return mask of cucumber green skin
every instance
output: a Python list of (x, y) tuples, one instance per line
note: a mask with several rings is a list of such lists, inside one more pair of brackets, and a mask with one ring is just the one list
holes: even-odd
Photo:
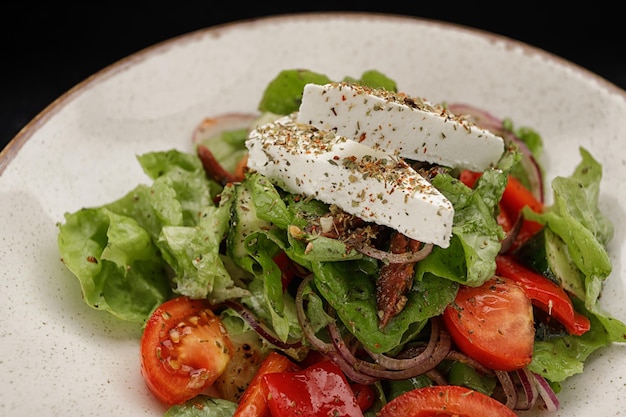
[(550, 251), (548, 240), (546, 236), (545, 228), (530, 238), (520, 247), (514, 252), (516, 256), (525, 266), (542, 275), (556, 282), (558, 282), (555, 275), (548, 262), (548, 255)]
[(250, 234), (270, 226), (269, 222), (262, 220), (257, 217), (256, 209), (252, 201), (252, 193), (248, 188), (243, 185), (235, 188), (234, 202), (231, 207), (232, 226), (227, 238), (227, 245), (230, 257), (237, 261), (248, 257), (249, 253), (244, 241)]
[(515, 256), (527, 267), (562, 286), (565, 290), (583, 299), (585, 294), (584, 289), (584, 277), (582, 273), (572, 261), (567, 250), (567, 246), (562, 239), (548, 228), (545, 227), (529, 239), (519, 248), (515, 252)]

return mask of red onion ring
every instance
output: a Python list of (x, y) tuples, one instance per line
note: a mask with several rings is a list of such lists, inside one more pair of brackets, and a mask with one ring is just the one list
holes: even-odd
[(327, 352), (326, 356), (328, 357), (337, 364), (348, 378), (355, 382), (364, 384), (369, 385), (373, 384), (380, 379), (363, 373), (356, 369), (349, 362), (349, 361), (337, 351)]
[(435, 368), (434, 368), (425, 373), (426, 376), (436, 384), (441, 386), (446, 385), (448, 385), (448, 382), (441, 373)]
[(460, 362), (473, 368), (477, 371), (483, 375), (489, 376), (493, 376), (494, 374), (493, 370), (486, 367), (470, 357), (463, 353), (453, 349), (448, 354), (446, 358), (447, 359)]
[(202, 120), (200, 124), (197, 125), (192, 134), (192, 143), (197, 144), (217, 136), (226, 131), (239, 129), (248, 128), (259, 115), (250, 113), (227, 113), (212, 117), (208, 117)]
[(537, 387), (538, 393), (544, 402), (548, 411), (557, 411), (560, 405), (560, 403), (555, 393), (545, 378), (538, 374), (534, 373), (533, 374), (537, 383)]
[(525, 367), (517, 370), (516, 369), (515, 373), (519, 380), (524, 394), (523, 399), (518, 396), (518, 400), (515, 410), (529, 410), (533, 408), (536, 402), (538, 396), (537, 383), (532, 373)]
[(317, 337), (314, 330), (305, 313), (304, 306), (304, 292), (306, 288), (313, 280), (313, 274), (305, 276), (297, 289), (295, 300), (296, 312), (297, 318), (303, 332), (303, 334), (307, 340), (315, 349), (323, 354), (328, 354), (334, 350), (333, 345), (322, 340)]
[[(392, 365), (395, 369), (388, 369), (380, 364), (357, 358), (342, 336), (336, 324), (331, 322), (327, 327), (332, 343), (328, 343), (317, 337), (306, 315), (304, 307), (304, 296), (306, 288), (313, 280), (313, 275), (311, 274), (304, 278), (297, 290), (295, 300), (297, 316), (305, 337), (314, 348), (333, 360), (355, 381), (368, 381), (372, 382), (381, 379), (387, 379), (391, 380), (406, 379), (426, 373), (436, 367), (442, 360), (446, 358), (451, 347), (451, 339), (448, 333), (440, 329), (440, 325), (437, 318), (432, 319), (431, 337), (427, 345), (422, 349), (417, 350), (418, 354), (407, 359), (383, 358), (375, 354), (381, 360)], [(335, 311), (331, 310), (329, 314), (334, 317)]]
[(514, 409), (517, 404), (518, 400), (518, 394), (510, 374), (506, 371), (494, 370), (495, 374), (500, 382), (506, 397), (506, 401), (505, 405), (510, 409)]
[(427, 355), (420, 354), (415, 358), (406, 359), (407, 363), (411, 363), (412, 367), (401, 367), (398, 370), (388, 369), (378, 363), (374, 363), (357, 358), (352, 353), (346, 346), (335, 324), (329, 326), (329, 331), (334, 345), (337, 350), (354, 368), (367, 375), (379, 378), (392, 380), (405, 379), (421, 375), (434, 368), (446, 357), (451, 345), (451, 340), (449, 335), (445, 331), (437, 332), (437, 337), (431, 339), (427, 348), (428, 352), (433, 352)]
[(279, 348), (284, 349), (298, 348), (302, 346), (302, 340), (284, 342), (271, 330), (264, 325), (255, 315), (255, 314), (240, 303), (232, 300), (228, 300), (222, 303), (237, 312), (259, 335), (269, 343)]
[(419, 250), (415, 252), (396, 253), (380, 250), (372, 246), (361, 243), (357, 243), (355, 244), (351, 244), (357, 251), (378, 260), (394, 264), (398, 264), (415, 263), (420, 261), (427, 257), (432, 251), (434, 245), (431, 243), (423, 244)]
[(429, 341), (427, 345), (418, 355), (405, 359), (398, 359), (390, 357), (384, 354), (380, 354), (372, 352), (366, 349), (367, 353), (379, 364), (385, 368), (391, 370), (402, 370), (414, 367), (420, 364), (426, 357), (430, 357), (433, 353), (440, 335), (440, 329), (439, 320), (433, 319), (431, 322), (431, 332)]

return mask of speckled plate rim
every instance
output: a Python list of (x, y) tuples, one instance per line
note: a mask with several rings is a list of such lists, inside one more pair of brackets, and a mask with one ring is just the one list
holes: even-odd
[(232, 22), (203, 29), (171, 38), (143, 49), (118, 61), (95, 73), (76, 85), (56, 99), (24, 126), (0, 153), (0, 176), (22, 145), (26, 141), (35, 133), (40, 125), (45, 123), (54, 114), (62, 109), (65, 103), (71, 100), (73, 96), (83, 90), (88, 89), (91, 83), (98, 82), (105, 78), (113, 76), (127, 67), (139, 63), (149, 55), (174, 47), (180, 42), (190, 41), (195, 37), (205, 36), (207, 32), (217, 33), (223, 30), (228, 30), (232, 27), (236, 28), (245, 25), (266, 24), (271, 20), (296, 19), (323, 19), (329, 16), (342, 16), (351, 18), (412, 20), (420, 24), (442, 26), (448, 28), (471, 32), (483, 37), (496, 39), (508, 43), (513, 47), (525, 49), (532, 54), (544, 55), (548, 59), (555, 61), (559, 65), (570, 67), (575, 71), (579, 72), (585, 77), (595, 80), (601, 87), (613, 93), (626, 96), (626, 92), (611, 82), (592, 72), (559, 56), (538, 48), (507, 37), (479, 29), (448, 22), (416, 17), (378, 13), (346, 12), (314, 12), (308, 13), (262, 17)]
[[(501, 36), (453, 24), (405, 16), (362, 13), (309, 13), (252, 19), (204, 29), (164, 41), (117, 62), (90, 77), (57, 99), (22, 129), (0, 154), (0, 279), (2, 298), (0, 311), (6, 319), (0, 327), (2, 357), (14, 359), (0, 361), (6, 389), (0, 390), (0, 410), (12, 414), (127, 414), (162, 415), (164, 409), (154, 401), (144, 388), (138, 368), (138, 329), (116, 321), (81, 304), (78, 285), (60, 263), (56, 249), (55, 225), (65, 211), (113, 200), (143, 178), (133, 161), (135, 153), (171, 146), (187, 148), (191, 128), (203, 118), (224, 111), (254, 111), (260, 90), (241, 96), (249, 88), (261, 88), (281, 68), (305, 65), (337, 78), (371, 68), (379, 69), (396, 79), (403, 90), (435, 100), (467, 101), (537, 129), (548, 139), (547, 173), (569, 175), (577, 159), (577, 144), (596, 150), (607, 174), (601, 198), (603, 207), (616, 223), (616, 236), (624, 236), (624, 198), (616, 192), (626, 178), (623, 138), (626, 133), (618, 121), (626, 118), (626, 93), (599, 76), (547, 52)], [(594, 356), (584, 374), (572, 378), (561, 393), (562, 415), (580, 416), (621, 411), (618, 399), (626, 397), (622, 346), (614, 346)], [(603, 296), (604, 303), (617, 318), (626, 319), (624, 280), (611, 279)], [(615, 276), (624, 278), (624, 243), (615, 240), (610, 246)], [(278, 66), (255, 54), (258, 48), (283, 59)], [(415, 36), (421, 43), (408, 49), (401, 35)], [(214, 63), (196, 53), (204, 47), (216, 54)], [(254, 63), (231, 51), (233, 44), (255, 59)], [(295, 43), (309, 47), (319, 60), (294, 47)], [(215, 72), (203, 77), (188, 68), (195, 67)], [(176, 58), (188, 65), (187, 74), (171, 61)], [(373, 51), (384, 56), (377, 59), (365, 56)], [(228, 69), (229, 75), (214, 69), (217, 65)], [(296, 39), (273, 38), (287, 33)], [(180, 80), (180, 75), (190, 75), (191, 80)], [(272, 48), (260, 42), (270, 39)], [(156, 97), (145, 98), (147, 90)], [(26, 328), (19, 320), (29, 320)]]

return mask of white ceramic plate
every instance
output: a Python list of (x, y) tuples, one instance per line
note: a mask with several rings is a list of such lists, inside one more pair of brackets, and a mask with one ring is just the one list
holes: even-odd
[[(598, 77), (557, 57), (508, 39), (465, 28), (411, 18), (357, 14), (320, 14), (277, 17), (214, 27), (164, 42), (118, 62), (88, 79), (57, 100), (28, 125), (0, 155), (0, 392), (0, 415), (162, 415), (164, 409), (148, 394), (139, 371), (139, 328), (113, 320), (107, 313), (92, 310), (82, 303), (79, 282), (61, 263), (56, 243), (57, 227), (65, 212), (113, 201), (139, 182), (147, 182), (135, 159), (136, 153), (173, 148), (191, 150), (191, 132), (204, 116), (236, 111), (255, 111), (264, 87), (283, 68), (306, 68), (325, 73), (335, 80), (347, 75), (358, 77), (364, 70), (378, 69), (398, 81), (401, 90), (436, 101), (460, 101), (472, 103), (503, 117), (512, 117), (516, 124), (535, 127), (545, 140), (547, 176), (569, 175), (579, 161), (578, 146), (585, 146), (603, 165), (605, 172), (601, 193), (601, 207), (617, 226), (610, 248), (614, 269), (602, 297), (603, 306), (619, 319), (626, 320), (625, 260), (626, 208), (623, 185), (626, 181), (626, 93)], [(626, 395), (626, 352), (621, 344), (601, 351), (589, 361), (584, 373), (564, 383), (560, 416), (620, 415)]]

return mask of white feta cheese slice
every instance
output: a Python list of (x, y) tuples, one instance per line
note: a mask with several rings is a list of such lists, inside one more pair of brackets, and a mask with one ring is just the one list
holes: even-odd
[(322, 130), (330, 130), (339, 135), (408, 159), (427, 162), (454, 168), (461, 168), (477, 171), (482, 171), (496, 164), (504, 151), (504, 142), (502, 138), (463, 119), (454, 115), (441, 106), (434, 105), (423, 99), (409, 97), (403, 94), (344, 83), (330, 83), (325, 85), (307, 84), (304, 89), (297, 122), (310, 124)]
[(289, 192), (311, 196), (328, 204), (335, 204), (347, 212), (368, 221), (391, 227), (411, 238), (426, 243), (433, 243), (444, 248), (448, 247), (452, 231), (454, 209), (450, 201), (402, 159), (352, 140), (296, 122), (293, 114), (267, 124), (259, 126), (250, 133), (246, 145), (248, 149), (248, 168), (266, 176), (274, 183)]

